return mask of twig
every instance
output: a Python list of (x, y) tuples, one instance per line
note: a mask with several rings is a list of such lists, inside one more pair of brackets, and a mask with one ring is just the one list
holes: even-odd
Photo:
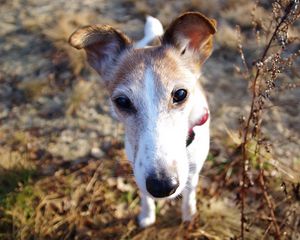
[(266, 189), (264, 177), (264, 173), (263, 169), (260, 169), (259, 180), (260, 185), (262, 190), (263, 190), (263, 195), (266, 202), (268, 206), (270, 213), (272, 221), (273, 226), (274, 226), (276, 237), (276, 239), (280, 239), (280, 235), (281, 235), (279, 226), (278, 225), (274, 211), (274, 208), (273, 203), (270, 198), (268, 194)]
[(102, 162), (103, 164), (102, 160), (99, 164), (92, 177), (88, 184), (87, 183), (86, 190), (87, 192), (91, 192), (90, 191), (94, 185), (97, 180), (99, 176), (100, 170), (102, 167)]
[(271, 222), (266, 229), (263, 235), (262, 240), (264, 240), (266, 237), (271, 228), (272, 224)]

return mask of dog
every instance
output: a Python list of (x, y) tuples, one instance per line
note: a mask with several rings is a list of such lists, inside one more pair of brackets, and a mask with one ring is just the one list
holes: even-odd
[[(147, 227), (155, 222), (155, 200), (162, 199), (170, 199), (182, 194), (182, 221), (191, 221), (196, 211), (196, 189), (198, 182), (199, 173), (209, 152), (210, 134), (210, 115), (207, 101), (203, 90), (199, 82), (202, 65), (212, 53), (213, 43), (213, 36), (216, 31), (216, 21), (196, 12), (186, 12), (175, 19), (166, 29), (164, 34), (160, 23), (157, 19), (149, 18), (145, 26), (145, 35), (151, 35), (136, 44), (122, 32), (109, 25), (95, 25), (82, 27), (76, 30), (69, 38), (70, 45), (78, 49), (84, 49), (86, 53), (88, 62), (99, 74), (109, 93), (112, 111), (124, 125), (125, 131), (125, 148), (128, 159), (133, 169), (136, 182), (141, 194), (141, 209), (138, 219), (139, 227)], [(157, 35), (161, 35), (159, 44), (154, 46), (144, 46)]]

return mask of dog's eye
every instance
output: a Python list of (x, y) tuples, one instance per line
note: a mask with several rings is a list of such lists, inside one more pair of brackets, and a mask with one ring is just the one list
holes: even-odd
[(187, 95), (187, 90), (183, 89), (178, 89), (180, 90), (176, 90), (173, 94), (173, 103), (179, 103), (186, 99)]
[(114, 101), (115, 105), (120, 109), (125, 111), (129, 111), (133, 109), (133, 106), (129, 98), (125, 96), (120, 96), (114, 99)]

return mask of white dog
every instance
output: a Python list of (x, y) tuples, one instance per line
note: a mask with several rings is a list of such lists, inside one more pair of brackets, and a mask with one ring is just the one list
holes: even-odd
[[(196, 188), (198, 181), (198, 175), (209, 152), (209, 113), (207, 101), (199, 82), (202, 65), (210, 55), (212, 51), (212, 37), (216, 30), (216, 21), (196, 12), (188, 12), (180, 16), (171, 23), (164, 33), (160, 21), (149, 16), (145, 28), (145, 38), (135, 44), (123, 33), (108, 25), (98, 25), (82, 27), (74, 32), (70, 37), (69, 41), (72, 46), (86, 51), (89, 64), (99, 73), (109, 92), (113, 112), (124, 125), (125, 129), (125, 145), (127, 156), (132, 166), (137, 184), (141, 192), (141, 212), (138, 219), (141, 227), (145, 227), (155, 222), (155, 199), (172, 198), (182, 194), (183, 198), (182, 207), (182, 221), (190, 221), (196, 211)], [(150, 40), (162, 34), (160, 45), (156, 46), (146, 47)]]

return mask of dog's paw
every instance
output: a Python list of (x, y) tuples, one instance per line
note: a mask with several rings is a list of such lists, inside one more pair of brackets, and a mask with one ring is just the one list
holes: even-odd
[(154, 222), (155, 224), (155, 214), (148, 214), (150, 215), (143, 214), (141, 213), (138, 217), (138, 223), (139, 227), (144, 228), (145, 228), (153, 224)]

